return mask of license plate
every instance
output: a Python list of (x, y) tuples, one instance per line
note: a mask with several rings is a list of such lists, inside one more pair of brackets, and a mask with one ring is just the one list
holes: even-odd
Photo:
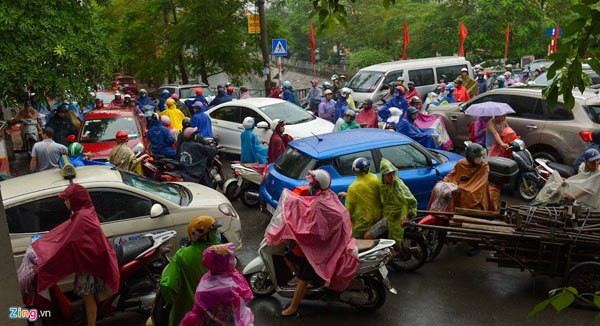
[(130, 85), (128, 84), (124, 84), (124, 87), (128, 87)]
[(269, 204), (267, 202), (266, 207), (267, 212), (268, 212), (272, 215), (274, 214), (275, 210), (275, 208)]
[(381, 274), (384, 279), (387, 277), (388, 273), (388, 271), (385, 265), (384, 265), (380, 267), (379, 270)]

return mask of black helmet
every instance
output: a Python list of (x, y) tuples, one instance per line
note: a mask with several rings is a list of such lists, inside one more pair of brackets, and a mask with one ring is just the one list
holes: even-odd
[(187, 129), (185, 128), (191, 127), (191, 119), (187, 117), (182, 120), (182, 129)]
[(485, 150), (483, 146), (479, 144), (475, 143), (470, 143), (466, 148), (465, 156), (468, 161), (472, 163), (475, 158), (483, 158), (485, 155)]
[(407, 109), (407, 114), (410, 115), (416, 113), (420, 112), (419, 111), (416, 107), (412, 106), (409, 106)]

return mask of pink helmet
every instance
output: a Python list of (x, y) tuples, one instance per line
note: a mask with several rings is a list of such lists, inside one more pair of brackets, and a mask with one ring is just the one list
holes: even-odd
[(190, 139), (193, 135), (195, 133), (199, 130), (198, 129), (197, 127), (189, 127), (185, 129), (183, 133), (185, 139)]
[(179, 95), (177, 93), (173, 93), (171, 96), (172, 99), (177, 100), (179, 99)]
[(171, 121), (169, 117), (165, 115), (164, 115), (162, 116), (161, 117), (161, 122), (163, 126), (167, 126), (171, 125)]

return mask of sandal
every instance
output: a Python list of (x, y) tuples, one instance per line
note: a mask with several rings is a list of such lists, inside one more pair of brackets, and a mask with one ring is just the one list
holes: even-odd
[(284, 315), (280, 313), (278, 313), (278, 317), (282, 318), (283, 319), (297, 319), (301, 317), (300, 313), (297, 310), (295, 313), (288, 315)]

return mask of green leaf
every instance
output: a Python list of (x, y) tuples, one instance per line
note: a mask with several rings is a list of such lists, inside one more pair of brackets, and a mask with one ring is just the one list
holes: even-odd
[(566, 290), (562, 290), (564, 291), (554, 296), (550, 299), (553, 307), (557, 312), (559, 312), (570, 306), (573, 301), (575, 300), (575, 296), (570, 292)]
[(595, 306), (600, 309), (600, 296), (597, 295), (597, 293), (594, 297), (594, 300), (593, 301)]
[(592, 5), (597, 3), (597, 0), (581, 0), (581, 4), (582, 3), (586, 5)]
[(585, 63), (589, 64), (592, 69), (599, 74), (600, 74), (600, 60), (597, 58), (592, 58), (585, 61), (587, 62)]
[(574, 35), (574, 34), (579, 32), (583, 29), (587, 22), (585, 18), (579, 18), (564, 28), (562, 37), (565, 38)]
[(527, 318), (529, 318), (542, 311), (545, 310), (545, 309), (551, 301), (551, 299), (547, 299), (539, 303), (528, 313)]
[(591, 9), (589, 6), (581, 4), (579, 4), (571, 7), (570, 10), (578, 14), (583, 17), (589, 17), (591, 14)]

